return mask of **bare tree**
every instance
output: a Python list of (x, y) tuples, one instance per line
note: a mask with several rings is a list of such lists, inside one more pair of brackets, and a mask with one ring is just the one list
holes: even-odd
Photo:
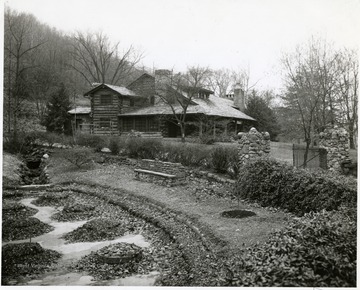
[(187, 112), (190, 105), (194, 104), (193, 99), (199, 95), (211, 72), (208, 68), (196, 67), (190, 67), (185, 74), (168, 74), (161, 78), (157, 79), (155, 84), (157, 93), (162, 102), (166, 104), (171, 109), (174, 122), (179, 126), (181, 133), (181, 138), (182, 142), (185, 142), (185, 131)]
[(246, 96), (257, 84), (260, 80), (258, 80), (254, 82), (250, 82), (250, 70), (248, 67), (247, 69), (243, 69), (236, 71), (232, 71), (231, 75), (233, 87), (236, 85), (234, 84), (240, 84), (240, 85), (244, 91), (245, 95)]
[(318, 72), (317, 66), (316, 51), (314, 51), (311, 44), (306, 50), (302, 47), (298, 47), (295, 53), (291, 55), (285, 55), (282, 61), (286, 71), (287, 92), (283, 98), (286, 107), (293, 111), (294, 116), (298, 116), (303, 133), (306, 145), (306, 149), (304, 155), (304, 162), (303, 166), (306, 167), (307, 165), (308, 154), (313, 135), (315, 114), (321, 99), (319, 78), (317, 74)]
[(12, 127), (14, 142), (17, 142), (18, 134), (18, 119), (22, 109), (22, 102), (28, 97), (28, 93), (26, 84), (26, 80), (28, 76), (28, 71), (37, 67), (37, 64), (33, 63), (31, 60), (36, 52), (46, 41), (41, 37), (37, 37), (32, 33), (34, 28), (38, 23), (36, 19), (31, 15), (23, 13), (18, 13), (7, 8), (5, 12), (5, 36), (4, 40), (5, 60), (5, 93), (7, 96), (7, 104), (8, 132), (10, 133)]
[(340, 109), (341, 109), (340, 119), (339, 121), (344, 124), (347, 128), (349, 133), (350, 145), (350, 149), (355, 149), (357, 132), (357, 125), (358, 117), (357, 113), (358, 105), (359, 75), (359, 67), (358, 56), (356, 52), (354, 51), (345, 50), (338, 59), (339, 74), (337, 78), (337, 86), (339, 90)]
[(108, 37), (101, 32), (94, 34), (77, 32), (73, 37), (73, 42), (71, 51), (72, 61), (68, 64), (83, 77), (90, 85), (95, 82), (103, 83), (107, 83), (115, 85), (121, 83), (124, 78), (128, 75), (135, 66), (142, 58), (142, 54), (138, 52), (131, 46), (120, 53), (119, 50), (120, 43), (112, 45)]
[(228, 69), (222, 69), (218, 70), (213, 70), (209, 76), (207, 82), (208, 86), (214, 91), (217, 96), (224, 98), (234, 84), (233, 85), (232, 72)]
[(312, 38), (306, 45), (297, 48), (296, 52), (290, 55), (285, 55), (282, 61), (286, 72), (285, 78), (287, 82), (286, 87), (287, 91), (284, 99), (286, 107), (293, 112), (293, 118), (299, 117), (306, 145), (304, 157), (305, 168), (310, 144), (315, 140), (317, 135), (325, 129), (328, 124), (340, 124), (342, 119), (347, 123), (349, 131), (353, 134), (357, 115), (358, 65), (354, 57), (341, 51), (334, 51), (331, 46), (325, 40)]

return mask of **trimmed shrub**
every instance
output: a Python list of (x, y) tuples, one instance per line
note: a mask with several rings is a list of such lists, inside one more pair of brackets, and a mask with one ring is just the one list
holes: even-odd
[(241, 171), (236, 185), (235, 192), (239, 197), (260, 203), (263, 206), (269, 206), (282, 208), (299, 215), (312, 211), (319, 211), (323, 209), (330, 210), (336, 209), (343, 204), (348, 204), (352, 205), (356, 204), (357, 196), (356, 186), (350, 182), (345, 182), (345, 178), (335, 178), (330, 174), (326, 172), (312, 172), (302, 169), (298, 169), (286, 164), (281, 163), (271, 159), (258, 159), (248, 163), (241, 167)]
[(100, 151), (102, 148), (107, 146), (108, 142), (107, 137), (93, 134), (85, 134), (81, 133), (83, 134), (77, 134), (76, 137), (76, 144), (82, 146), (90, 147), (95, 149), (96, 151)]
[(163, 145), (161, 141), (161, 140), (153, 138), (131, 137), (129, 138), (128, 138), (126, 142), (126, 146), (129, 157), (134, 158), (150, 159), (154, 159), (158, 157), (159, 153), (163, 150)]
[(229, 165), (229, 150), (223, 147), (218, 147), (214, 149), (211, 154), (211, 163), (214, 170), (219, 173), (226, 173), (228, 169)]
[(114, 155), (118, 155), (120, 151), (120, 144), (119, 137), (111, 137), (109, 141), (109, 146), (108, 146), (111, 151), (112, 154)]
[(204, 134), (198, 138), (198, 142), (202, 144), (210, 145), (215, 143), (215, 140), (212, 134)]
[(171, 162), (180, 163), (186, 166), (209, 167), (210, 165), (209, 158), (211, 150), (212, 149), (208, 149), (202, 145), (193, 143), (172, 143), (168, 144), (164, 144), (164, 148), (163, 152), (160, 157), (162, 160)]
[(235, 269), (232, 281), (232, 286), (283, 287), (356, 287), (356, 209), (341, 208), (341, 211), (322, 212), (305, 214), (301, 219), (295, 220), (286, 228), (273, 234), (266, 244), (250, 248), (240, 257), (235, 257), (229, 260), (229, 268)]

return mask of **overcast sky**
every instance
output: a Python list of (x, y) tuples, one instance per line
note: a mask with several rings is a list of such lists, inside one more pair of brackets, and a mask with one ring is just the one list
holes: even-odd
[(6, 4), (15, 10), (29, 12), (35, 15), (39, 20), (67, 33), (71, 33), (77, 30), (84, 31), (103, 31), (115, 42), (120, 41), (124, 47), (132, 45), (144, 52), (143, 64), (149, 67), (166, 68), (184, 71), (187, 66), (198, 65), (216, 69), (227, 68), (236, 70), (249, 69), (252, 83), (258, 81), (257, 89), (279, 88), (279, 60), (282, 53), (294, 50), (296, 45), (309, 39), (311, 35), (324, 37), (338, 47), (358, 48), (360, 33), (360, 0), (157, 0), (6, 0)]

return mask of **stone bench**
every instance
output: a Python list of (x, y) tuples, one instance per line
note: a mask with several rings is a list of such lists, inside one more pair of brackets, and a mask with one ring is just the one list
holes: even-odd
[(178, 163), (165, 162), (157, 160), (144, 159), (139, 162), (138, 167), (134, 169), (136, 179), (140, 180), (140, 179), (154, 183), (167, 186), (171, 186), (184, 184), (185, 180), (185, 167)]
[(164, 173), (160, 172), (153, 171), (141, 169), (134, 169), (134, 170), (137, 175), (137, 177), (140, 173), (145, 174), (154, 175), (166, 178), (171, 178), (169, 179), (176, 178), (176, 176), (174, 175)]

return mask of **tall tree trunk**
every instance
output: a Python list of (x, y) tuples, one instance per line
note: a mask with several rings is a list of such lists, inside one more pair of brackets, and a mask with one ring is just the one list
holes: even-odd
[(181, 123), (180, 125), (181, 135), (181, 140), (184, 144), (186, 140), (185, 139), (185, 124)]
[(350, 149), (355, 149), (354, 130), (354, 122), (352, 119), (349, 123), (349, 141)]

